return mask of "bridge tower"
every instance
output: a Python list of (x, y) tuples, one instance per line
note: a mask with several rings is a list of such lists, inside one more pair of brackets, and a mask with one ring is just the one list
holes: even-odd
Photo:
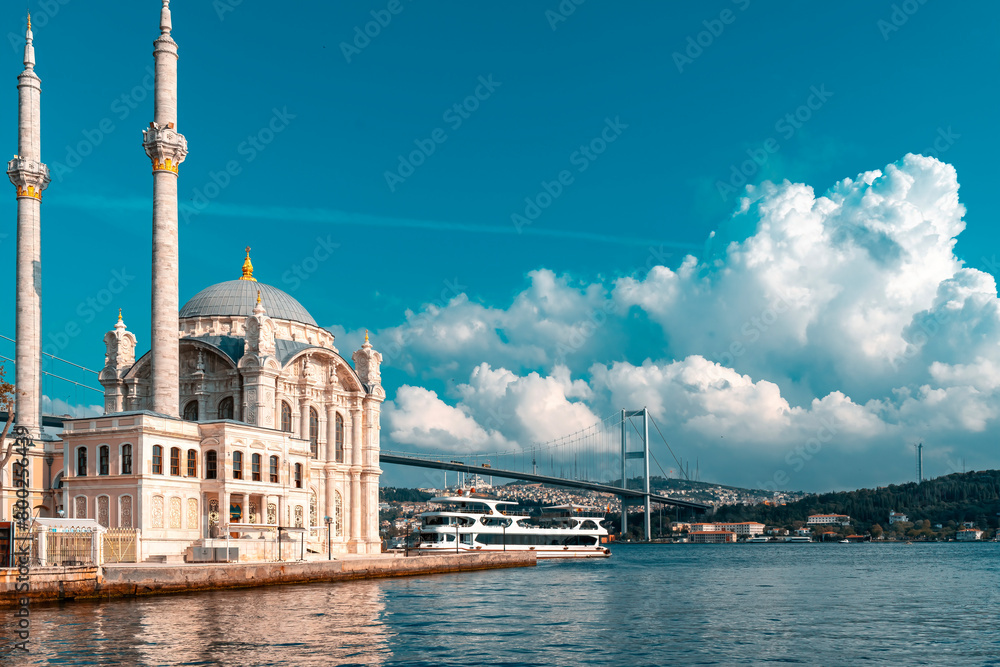
[[(627, 460), (639, 458), (643, 459), (644, 501), (644, 533), (647, 540), (651, 540), (651, 515), (649, 455), (649, 418), (648, 411), (645, 407), (641, 410), (637, 411), (622, 410), (621, 429), (622, 464), (622, 488), (627, 488)], [(641, 451), (628, 451), (627, 426), (628, 418), (640, 416), (644, 419), (642, 432), (643, 446)], [(622, 495), (622, 533), (627, 532), (627, 517), (626, 498)]]

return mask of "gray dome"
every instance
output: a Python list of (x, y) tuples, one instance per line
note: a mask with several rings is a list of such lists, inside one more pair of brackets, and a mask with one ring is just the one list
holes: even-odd
[(256, 303), (258, 289), (261, 294), (261, 301), (269, 317), (305, 323), (310, 325), (317, 326), (316, 322), (304, 307), (294, 298), (278, 288), (251, 280), (232, 280), (208, 286), (193, 297), (180, 309), (179, 318), (215, 316), (251, 316)]

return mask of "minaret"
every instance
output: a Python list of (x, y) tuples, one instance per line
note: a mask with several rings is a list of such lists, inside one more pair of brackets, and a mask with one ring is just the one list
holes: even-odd
[(154, 120), (144, 132), (143, 147), (151, 160), (154, 180), (153, 198), (151, 332), (152, 378), (152, 410), (179, 418), (178, 240), (178, 167), (187, 155), (187, 141), (176, 131), (177, 115), (177, 45), (171, 37), (171, 17), (168, 0), (162, 0), (160, 36), (154, 43), (155, 81)]
[(40, 143), (40, 80), (34, 71), (35, 63), (30, 13), (28, 19), (24, 60), (25, 70), (18, 76), (19, 104), (19, 122), (18, 153), (8, 164), (7, 174), (15, 187), (18, 205), (17, 224), (16, 291), (16, 367), (15, 382), (16, 390), (15, 407), (17, 424), (28, 427), (34, 436), (41, 436), (41, 401), (42, 397), (41, 376), (41, 288), (40, 213), (42, 192), (50, 183), (48, 167), (41, 162)]

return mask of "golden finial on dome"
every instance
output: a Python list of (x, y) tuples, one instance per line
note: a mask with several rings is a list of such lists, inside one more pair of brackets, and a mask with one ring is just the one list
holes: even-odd
[(365, 344), (368, 344), (369, 342), (369, 333), (367, 329), (366, 328), (365, 339)]
[(119, 307), (118, 322), (122, 322), (122, 309), (120, 308)]
[(257, 299), (256, 303), (259, 305), (261, 302), (261, 292), (258, 288), (257, 293)]
[(27, 14), (27, 30), (31, 32), (31, 18), (30, 11), (28, 11)]
[(253, 276), (253, 266), (250, 257), (250, 246), (246, 246), (246, 257), (242, 269), (242, 275), (240, 279), (241, 280), (257, 281)]

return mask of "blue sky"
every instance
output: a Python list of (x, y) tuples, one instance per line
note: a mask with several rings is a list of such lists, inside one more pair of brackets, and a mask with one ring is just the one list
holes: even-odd
[[(663, 403), (663, 420), (689, 457), (701, 456), (703, 477), (753, 486), (798, 463), (794, 451), (826, 407), (810, 407), (838, 392), (865, 412), (785, 484), (808, 490), (882, 484), (912, 477), (911, 439), (927, 437), (928, 471), (943, 475), (961, 457), (972, 467), (997, 467), (992, 381), (955, 379), (989, 362), (996, 342), (938, 333), (899, 363), (921, 314), (934, 313), (936, 289), (962, 265), (995, 274), (995, 154), (1000, 10), (992, 3), (851, 2), (832, 6), (746, 0), (702, 3), (412, 2), (289, 3), (282, 14), (261, 1), (179, 2), (173, 5), (174, 35), (180, 46), (180, 128), (191, 148), (181, 174), (181, 303), (206, 285), (238, 277), (244, 246), (251, 245), (257, 277), (296, 296), (348, 351), (367, 327), (387, 354), (384, 446), (427, 449), (546, 440), (550, 426), (534, 428), (523, 405), (532, 382), (558, 394), (551, 414), (530, 414), (539, 421), (577, 424), (620, 408)], [(44, 325), (48, 350), (92, 368), (101, 365), (104, 334), (121, 308), (142, 349), (148, 345), (151, 178), (139, 140), (152, 112), (148, 77), (159, 2), (32, 1), (39, 75), (43, 82), (43, 157), (55, 174), (43, 206)], [(941, 212), (919, 191), (899, 196), (897, 231), (875, 229), (890, 248), (861, 243), (856, 230), (878, 228), (861, 212), (847, 230), (830, 221), (824, 243), (842, 243), (845, 236), (879, 262), (904, 247), (905, 266), (883, 262), (875, 273), (851, 261), (822, 269), (781, 248), (747, 260), (776, 228), (784, 181), (811, 185), (817, 198), (841, 180), (899, 163), (909, 153), (932, 155), (955, 168), (957, 185), (936, 165), (905, 163), (899, 170), (943, 201), (958, 185), (965, 231), (941, 220), (942, 243), (898, 239), (913, 206), (928, 220)], [(680, 367), (690, 374), (732, 372), (756, 392), (775, 385), (789, 417), (771, 432), (722, 450), (714, 442), (735, 424), (706, 425), (677, 411)], [(794, 292), (795, 276), (822, 277), (800, 297), (808, 317), (779, 335), (784, 317), (737, 356), (724, 354), (753, 318), (738, 307), (755, 301), (726, 285), (760, 285), (758, 314), (773, 306), (781, 283)], [(0, 67), (11, 77), (0, 115), (10, 156), (16, 152), (16, 76), (21, 70), (23, 10), (4, 5)], [(858, 321), (878, 329), (879, 363), (850, 364)], [(743, 175), (752, 186), (768, 180), (780, 185), (763, 197), (775, 206), (731, 218), (743, 194)], [(635, 394), (616, 386), (612, 371), (637, 372), (647, 360), (661, 374)], [(603, 309), (613, 315), (567, 354), (559, 339)], [(10, 196), (0, 258), (12, 267), (16, 203)], [(927, 406), (907, 412), (906, 396), (958, 410), (924, 423)], [(495, 425), (485, 416), (501, 395), (517, 417)], [(13, 269), (0, 300), (13, 334)], [(864, 292), (852, 281), (864, 274), (886, 289)], [(760, 262), (798, 269), (764, 277)], [(980, 311), (968, 331), (993, 331)], [(962, 386), (983, 402), (975, 418), (967, 416), (971, 400)], [(901, 290), (918, 296), (901, 305), (889, 303)], [(680, 269), (689, 253), (697, 265), (686, 279)], [(87, 378), (60, 364), (49, 370), (78, 379)], [(728, 408), (700, 401), (706, 417)], [(64, 392), (63, 400), (81, 404), (86, 394)], [(666, 304), (662, 298), (674, 288), (684, 297)], [(726, 250), (730, 241), (747, 251), (737, 257)]]

